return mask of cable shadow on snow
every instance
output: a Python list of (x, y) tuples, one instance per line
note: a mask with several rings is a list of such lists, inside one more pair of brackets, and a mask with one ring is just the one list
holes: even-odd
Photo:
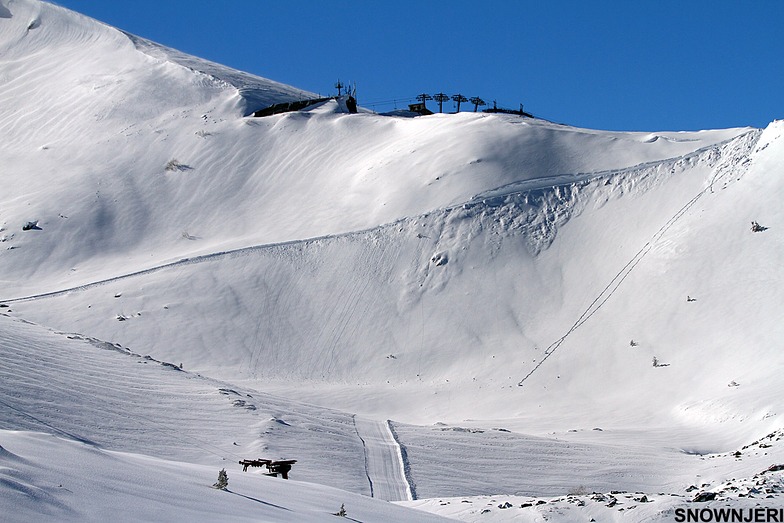
[(287, 511), (291, 511), (291, 509), (284, 507), (268, 502), (239, 493), (228, 489), (222, 489), (227, 492), (249, 500), (271, 507)]
[(96, 448), (102, 447), (96, 442), (59, 428), (46, 421), (12, 405), (9, 404), (4, 401), (0, 400), (0, 404), (17, 413), (24, 417), (28, 418), (52, 430), (57, 434), (61, 435), (68, 439)]

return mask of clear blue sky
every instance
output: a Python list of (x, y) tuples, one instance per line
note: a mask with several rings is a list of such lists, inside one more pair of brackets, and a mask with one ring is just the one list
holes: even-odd
[(764, 127), (775, 118), (784, 118), (784, 1), (674, 0), (541, 1), (493, 0), (478, 1), (338, 0), (56, 0), (58, 4), (159, 43), (248, 72), (322, 94), (331, 93), (336, 80), (357, 82), (359, 104), (381, 111), (393, 109), (393, 103), (373, 105), (377, 102), (397, 99), (400, 108), (419, 93), (459, 93), (498, 102), (499, 106), (518, 108), (520, 104), (537, 117), (584, 127), (613, 130), (690, 130), (744, 126)]

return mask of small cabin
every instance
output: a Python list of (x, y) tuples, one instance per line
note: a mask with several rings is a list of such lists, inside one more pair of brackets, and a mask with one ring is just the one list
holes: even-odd
[(426, 108), (425, 102), (418, 102), (420, 103), (409, 104), (408, 107), (410, 112), (415, 113), (422, 115), (432, 115), (433, 112)]

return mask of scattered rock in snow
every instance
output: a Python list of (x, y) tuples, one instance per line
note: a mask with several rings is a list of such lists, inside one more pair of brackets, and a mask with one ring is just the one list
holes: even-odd
[(180, 163), (177, 159), (173, 159), (166, 163), (165, 171), (174, 172), (181, 172), (191, 170), (193, 168), (185, 164)]
[(695, 502), (703, 502), (712, 501), (716, 499), (717, 494), (714, 492), (701, 492), (696, 494), (692, 501)]
[(233, 401), (233, 406), (237, 407), (241, 407), (246, 409), (249, 410), (256, 410), (256, 406), (248, 403), (244, 400), (237, 399)]
[(231, 389), (225, 388), (219, 388), (218, 391), (220, 394), (227, 395), (231, 394), (235, 395), (239, 395), (240, 394), (236, 391)]
[(433, 255), (430, 262), (437, 266), (442, 266), (448, 264), (448, 254), (445, 252), (441, 252)]

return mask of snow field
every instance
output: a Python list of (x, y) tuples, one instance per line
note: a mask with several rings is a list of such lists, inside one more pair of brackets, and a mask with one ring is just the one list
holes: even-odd
[(202, 522), (220, 520), (266, 522), (313, 522), (334, 521), (336, 514), (343, 505), (349, 518), (370, 522), (405, 521), (425, 522), (448, 521), (440, 517), (325, 486), (293, 480), (286, 481), (227, 468), (228, 490), (210, 488), (218, 476), (216, 467), (161, 459), (132, 453), (111, 451), (41, 433), (0, 431), (3, 446), (0, 450), (0, 484), (3, 490), (0, 503), (5, 519), (16, 521), (179, 521), (184, 520)]
[[(366, 497), (413, 498), (404, 504), (467, 521), (672, 520), (674, 508), (689, 504), (695, 489), (721, 493), (714, 506), (779, 502), (781, 474), (759, 475), (769, 464), (782, 462), (781, 431), (781, 358), (784, 244), (781, 205), (784, 125), (700, 132), (610, 133), (509, 116), (467, 113), (411, 118), (343, 114), (337, 102), (267, 118), (245, 117), (258, 106), (299, 99), (310, 93), (185, 55), (44, 2), (0, 0), (0, 80), (0, 156), (0, 426), (0, 508), (22, 520), (105, 520), (112, 505), (123, 508), (120, 519), (248, 519), (304, 521), (330, 519), (345, 500), (350, 517), (365, 521), (428, 520), (429, 516)], [(255, 457), (297, 458), (290, 483), (238, 471), (236, 460)], [(231, 493), (206, 490), (224, 465), (229, 471)], [(380, 429), (389, 418), (396, 440)], [(752, 233), (752, 220), (767, 229)]]

